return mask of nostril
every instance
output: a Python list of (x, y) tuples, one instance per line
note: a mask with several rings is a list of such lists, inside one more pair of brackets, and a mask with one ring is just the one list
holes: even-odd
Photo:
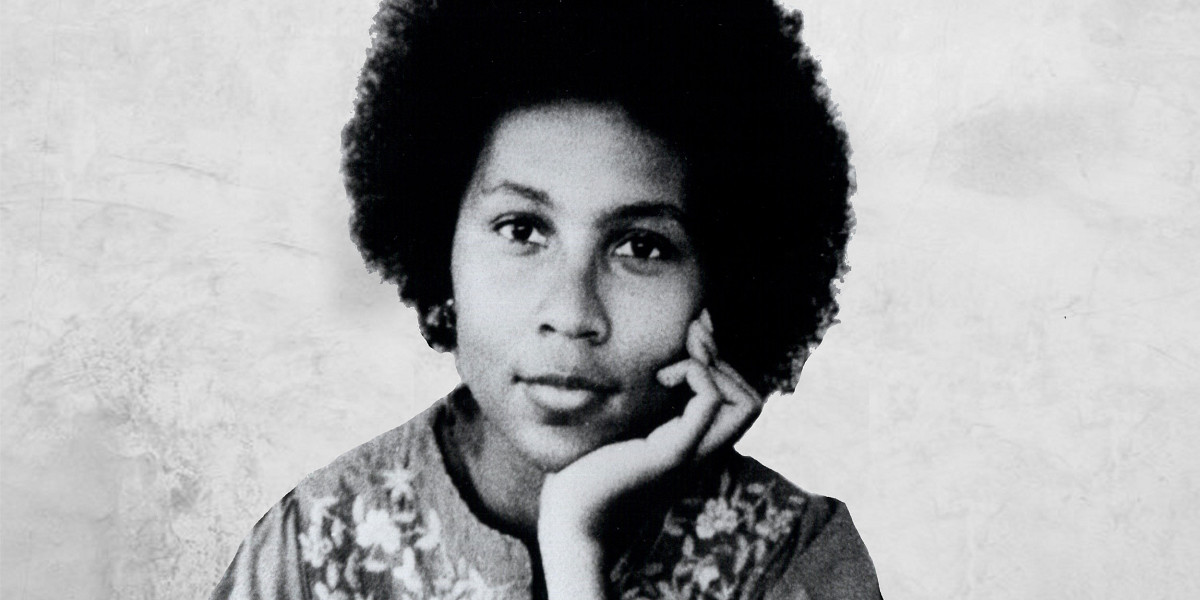
[(546, 335), (555, 334), (574, 339), (580, 339), (599, 340), (605, 337), (606, 326), (601, 322), (603, 318), (572, 323), (558, 322), (544, 322), (539, 327), (539, 332)]
[(544, 335), (559, 335), (572, 340), (587, 340), (595, 344), (607, 338), (610, 326), (595, 267), (591, 261), (582, 262), (574, 267), (566, 269), (550, 280), (538, 307), (538, 332)]
[(607, 336), (608, 326), (607, 319), (599, 307), (577, 307), (573, 310), (563, 310), (551, 311), (547, 314), (539, 325), (539, 332), (544, 335), (558, 335), (571, 339), (582, 339), (596, 341), (602, 340)]

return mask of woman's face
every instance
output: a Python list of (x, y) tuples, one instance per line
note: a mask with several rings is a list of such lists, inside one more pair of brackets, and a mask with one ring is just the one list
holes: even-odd
[(701, 310), (702, 274), (688, 231), (682, 191), (684, 163), (657, 138), (632, 123), (619, 108), (598, 104), (562, 103), (513, 111), (498, 121), (463, 200), (453, 242), (451, 268), (457, 318), (456, 366), (481, 408), (486, 430), (501, 436), (538, 467), (553, 472), (601, 445), (648, 430), (671, 413), (671, 393), (655, 381), (657, 370), (683, 357), (686, 328)]

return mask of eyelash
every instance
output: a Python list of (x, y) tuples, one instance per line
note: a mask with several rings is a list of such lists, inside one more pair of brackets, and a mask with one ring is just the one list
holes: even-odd
[[(614, 254), (621, 258), (640, 262), (663, 261), (674, 260), (678, 254), (676, 246), (663, 235), (647, 230), (633, 230), (622, 236), (613, 248)], [(493, 230), (509, 243), (523, 247), (546, 247), (544, 230), (548, 229), (547, 225), (536, 217), (525, 215), (518, 215), (501, 219), (494, 224)], [(650, 244), (650, 256), (641, 257), (637, 256), (637, 250), (642, 248), (635, 248), (640, 244)], [(620, 251), (625, 246), (630, 246), (628, 253)], [(540, 236), (543, 241), (533, 241), (535, 236)]]
[[(533, 234), (540, 234), (544, 239), (545, 235), (542, 231), (547, 228), (541, 220), (530, 216), (512, 216), (500, 220), (493, 227), (495, 232), (511, 243), (523, 246), (544, 246), (544, 243), (529, 241)], [(518, 239), (516, 232), (518, 228), (530, 230), (529, 235), (522, 239)]]
[[(674, 245), (664, 237), (656, 233), (644, 230), (637, 230), (624, 237), (615, 248), (615, 252), (626, 246), (630, 246), (630, 252), (626, 254), (617, 252), (617, 256), (642, 261), (664, 261), (673, 260), (677, 253)], [(656, 250), (659, 256), (652, 256), (642, 257), (636, 256), (636, 248), (638, 244), (650, 244), (652, 255)]]

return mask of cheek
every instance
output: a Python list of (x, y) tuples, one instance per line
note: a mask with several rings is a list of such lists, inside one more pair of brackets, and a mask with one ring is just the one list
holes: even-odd
[(511, 324), (511, 308), (505, 306), (504, 289), (498, 288), (493, 270), (487, 268), (487, 262), (470, 241), (460, 238), (455, 240), (451, 264), (451, 273), (456, 314), (457, 346), (454, 353), (459, 372), (464, 382), (473, 387), (486, 387), (488, 376), (500, 373), (503, 365), (503, 352), (506, 340), (511, 338), (506, 328)]
[[(511, 319), (515, 286), (511, 284), (514, 278), (501, 272), (502, 263), (493, 255), (494, 249), (489, 248), (485, 240), (478, 234), (460, 232), (454, 241), (451, 263), (451, 279), (459, 326), (484, 335), (490, 330), (504, 327)], [(509, 314), (507, 319), (498, 318)]]
[(612, 318), (620, 336), (620, 344), (629, 350), (627, 355), (631, 357), (643, 368), (660, 368), (686, 356), (685, 344), (687, 329), (700, 307), (698, 286), (678, 285), (674, 286), (652, 286), (627, 295), (613, 302)]
[(660, 369), (687, 357), (685, 345), (687, 329), (699, 308), (699, 300), (693, 301), (691, 295), (671, 295), (663, 294), (646, 300), (632, 299), (618, 310), (613, 311), (620, 319), (616, 324), (622, 332), (619, 342), (624, 351), (619, 353), (623, 362), (622, 368), (630, 388), (629, 404), (625, 408), (620, 437), (644, 435), (671, 416), (679, 413), (690, 394), (685, 386), (671, 390), (663, 387), (657, 382), (656, 375)]

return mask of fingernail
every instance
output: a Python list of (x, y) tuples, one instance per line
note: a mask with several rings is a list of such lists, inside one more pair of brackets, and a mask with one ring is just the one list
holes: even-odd
[(679, 384), (683, 378), (677, 374), (665, 368), (658, 371), (656, 375), (657, 380), (665, 387), (673, 387)]
[(702, 322), (709, 331), (710, 333), (713, 332), (713, 325), (711, 317), (709, 312), (706, 307), (705, 309), (703, 309), (700, 317)]

